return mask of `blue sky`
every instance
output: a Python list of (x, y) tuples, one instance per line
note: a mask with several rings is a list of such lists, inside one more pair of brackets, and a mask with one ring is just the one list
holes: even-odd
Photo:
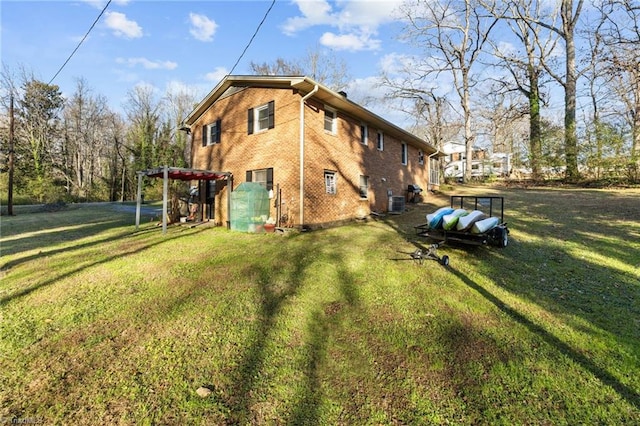
[[(113, 109), (120, 111), (128, 93), (136, 84), (153, 85), (161, 95), (170, 87), (186, 87), (202, 96), (209, 92), (233, 67), (271, 4), (271, 0), (203, 1), (112, 0), (107, 9), (82, 45), (54, 81), (66, 96), (74, 92), (77, 78), (83, 77), (95, 94), (104, 95)], [(233, 74), (250, 74), (250, 62), (271, 62), (280, 57), (291, 60), (302, 58), (309, 49), (329, 49), (347, 64), (355, 88), (364, 87), (379, 74), (381, 67), (406, 47), (396, 39), (401, 24), (393, 16), (393, 11), (401, 2), (394, 0), (340, 1), (277, 0), (253, 42), (235, 69)], [(106, 0), (46, 1), (26, 1), (4, 0), (0, 3), (1, 25), (1, 54), (3, 65), (13, 70), (23, 67), (42, 81), (49, 82), (77, 45), (106, 4)]]

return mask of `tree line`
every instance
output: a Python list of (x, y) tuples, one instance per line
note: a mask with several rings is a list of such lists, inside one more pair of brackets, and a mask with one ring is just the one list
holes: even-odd
[[(460, 141), (466, 152), (465, 180), (471, 178), (473, 148), (482, 141), (490, 144), (493, 151), (512, 154), (513, 164), (538, 179), (557, 172), (572, 182), (584, 177), (624, 179), (637, 182), (640, 177), (640, 0), (613, 0), (559, 0), (555, 2), (532, 0), (407, 0), (399, 10), (405, 28), (398, 34), (416, 54), (399, 57), (394, 69), (383, 71), (379, 77), (386, 101), (415, 118), (415, 124), (409, 129), (440, 149), (446, 141)], [(188, 135), (177, 128), (199, 99), (186, 89), (176, 89), (159, 96), (151, 86), (135, 86), (128, 94), (122, 112), (112, 112), (105, 97), (92, 91), (85, 78), (78, 78), (74, 92), (65, 100), (58, 86), (40, 81), (26, 70), (12, 71), (5, 68), (2, 73), (2, 103), (5, 112), (0, 120), (2, 193), (13, 187), (17, 196), (39, 202), (62, 200), (132, 200), (136, 189), (136, 171), (165, 164), (188, 168), (191, 154)], [(278, 58), (271, 63), (249, 65), (254, 74), (306, 74), (337, 91), (348, 88), (350, 81), (346, 64), (329, 53), (317, 49), (296, 60)], [(550, 115), (557, 90), (562, 91), (561, 123)], [(371, 99), (353, 99), (366, 106)], [(444, 80), (451, 90), (442, 90)]]
[(9, 191), (9, 163), (13, 165), (12, 185), (16, 196), (33, 202), (46, 203), (58, 201), (120, 201), (134, 198), (137, 188), (137, 171), (168, 164), (177, 167), (187, 167), (190, 160), (190, 147), (187, 133), (178, 130), (178, 126), (197, 101), (196, 96), (185, 89), (170, 91), (159, 97), (151, 86), (138, 85), (128, 92), (122, 113), (113, 112), (105, 97), (94, 93), (84, 78), (77, 79), (74, 92), (65, 100), (57, 85), (44, 83), (25, 70), (16, 75), (5, 69), (3, 73), (3, 86), (7, 89), (3, 101), (7, 111), (2, 122), (2, 189)]

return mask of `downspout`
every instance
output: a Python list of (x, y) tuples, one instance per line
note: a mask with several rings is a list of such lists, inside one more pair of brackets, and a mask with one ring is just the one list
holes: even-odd
[(304, 105), (305, 101), (318, 91), (319, 88), (317, 84), (316, 84), (313, 90), (301, 98), (300, 103), (300, 154), (300, 179), (299, 198), (300, 196), (299, 205), (299, 223), (301, 227), (304, 223), (304, 198), (305, 194), (304, 189), (304, 147), (305, 143), (304, 132)]
[(436, 151), (432, 154), (428, 156), (428, 161), (429, 177), (427, 190), (431, 190), (431, 165), (430, 161), (433, 156), (435, 156), (440, 153), (440, 148), (438, 147)]

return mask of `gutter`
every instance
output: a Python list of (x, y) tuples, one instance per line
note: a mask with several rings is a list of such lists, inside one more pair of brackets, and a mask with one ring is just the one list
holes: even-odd
[[(428, 163), (429, 173), (431, 176), (431, 170), (430, 168), (431, 164), (430, 162), (431, 158), (439, 154), (440, 152), (440, 148), (438, 147), (436, 151), (432, 154), (428, 156)], [(430, 180), (431, 180), (429, 175), (429, 178), (427, 188), (428, 190), (432, 190), (430, 188), (431, 184)]]
[(304, 223), (304, 199), (305, 195), (304, 186), (304, 147), (305, 143), (304, 130), (305, 127), (304, 122), (304, 102), (319, 90), (318, 84), (315, 84), (314, 89), (310, 92), (301, 98), (300, 103), (300, 145), (300, 179), (299, 198), (300, 196), (299, 205), (299, 223), (301, 228)]

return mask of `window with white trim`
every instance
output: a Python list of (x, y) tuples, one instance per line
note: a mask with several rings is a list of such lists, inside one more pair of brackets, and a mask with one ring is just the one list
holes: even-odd
[(360, 174), (359, 190), (359, 194), (361, 199), (367, 199), (368, 197), (369, 183), (369, 176), (361, 175)]
[(325, 170), (324, 172), (324, 176), (326, 193), (329, 194), (336, 194), (337, 192), (336, 179), (336, 173), (335, 171)]
[(408, 146), (406, 143), (402, 143), (401, 148), (401, 157), (402, 165), (407, 165), (408, 163)]
[(360, 138), (361, 144), (366, 145), (368, 144), (368, 129), (367, 125), (363, 123), (364, 124), (360, 124)]
[(248, 134), (258, 133), (275, 127), (275, 105), (273, 100), (268, 103), (248, 110)]
[(384, 137), (383, 132), (379, 131), (377, 133), (377, 148), (379, 151), (383, 151), (384, 149)]
[(268, 191), (273, 190), (273, 168), (262, 169), (250, 170), (246, 171), (246, 182), (253, 182), (258, 183), (262, 186)]
[(330, 107), (325, 106), (324, 117), (324, 130), (332, 134), (337, 134), (337, 111)]
[(420, 165), (424, 165), (424, 154), (422, 150), (419, 150), (418, 153), (418, 162)]
[(203, 126), (202, 135), (202, 146), (206, 146), (215, 144), (220, 143), (221, 139), (221, 120), (219, 119), (214, 122)]

